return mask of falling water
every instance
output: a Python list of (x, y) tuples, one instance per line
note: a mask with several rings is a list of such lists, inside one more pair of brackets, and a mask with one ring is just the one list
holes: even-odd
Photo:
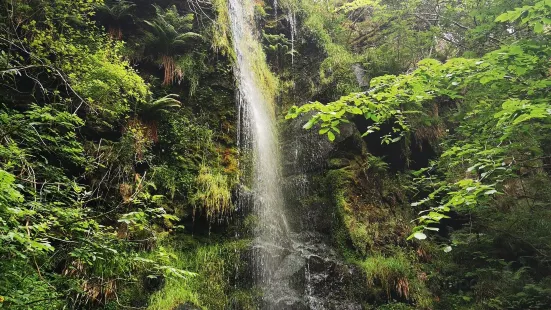
[(296, 21), (296, 16), (294, 11), (290, 10), (287, 17), (290, 26), (291, 42), (291, 54), (292, 64), (294, 64), (294, 58), (295, 48), (294, 50), (295, 43), (295, 39), (297, 34)]
[(360, 64), (357, 63), (352, 65), (352, 69), (357, 81), (359, 86), (362, 87), (370, 86), (369, 85), (368, 81), (366, 81), (365, 76), (365, 71)]
[[(265, 56), (258, 40), (259, 36), (254, 19), (254, 2), (250, 0), (228, 0), (234, 52), (236, 56), (234, 70), (237, 83), (238, 122), (238, 140), (241, 156), (242, 184), (239, 195), (239, 208), (242, 212), (252, 214), (256, 220), (253, 243), (249, 254), (254, 287), (261, 289), (263, 297), (259, 308), (266, 310), (307, 309), (360, 309), (359, 303), (347, 300), (348, 283), (357, 286), (351, 277), (355, 272), (337, 260), (337, 256), (327, 243), (328, 225), (319, 232), (317, 223), (326, 222), (328, 213), (312, 204), (312, 208), (302, 208), (299, 200), (309, 195), (310, 180), (308, 176), (310, 164), (320, 164), (332, 148), (328, 141), (313, 133), (307, 146), (287, 137), (286, 142), (295, 141), (295, 145), (285, 147), (285, 176), (281, 172), (282, 168), (274, 110), (274, 86), (269, 83), (271, 74), (267, 68)], [(296, 27), (295, 15), (291, 14), (288, 19), (292, 25), (292, 39), (294, 43)], [(292, 214), (290, 225), (296, 232), (290, 231), (284, 213)], [(293, 130), (292, 136), (303, 132), (301, 124), (297, 124), (299, 131)], [(284, 185), (286, 196), (281, 192)]]
[(247, 0), (229, 0), (229, 6), (233, 45), (236, 54), (235, 73), (238, 89), (237, 95), (239, 119), (239, 132), (238, 142), (243, 156), (252, 170), (244, 173), (243, 188), (250, 188), (250, 195), (242, 195), (240, 199), (241, 209), (252, 209), (257, 219), (257, 226), (255, 232), (255, 246), (252, 256), (256, 284), (264, 290), (265, 294), (269, 294), (274, 286), (272, 277), (277, 267), (278, 252), (288, 246), (288, 230), (283, 211), (283, 202), (280, 184), (280, 161), (273, 103), (274, 98), (264, 80), (260, 78), (262, 67), (258, 64), (265, 64), (265, 57), (257, 38), (258, 32), (255, 27), (253, 1)]

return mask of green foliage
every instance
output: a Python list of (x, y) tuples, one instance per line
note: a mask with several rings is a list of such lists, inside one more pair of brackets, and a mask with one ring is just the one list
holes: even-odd
[(263, 38), (266, 43), (265, 46), (267, 53), (270, 53), (286, 55), (291, 55), (296, 54), (296, 51), (292, 50), (292, 43), (285, 35), (281, 34), (276, 35), (268, 34), (264, 32), (263, 34)]
[[(366, 267), (374, 286), (390, 287), (390, 300), (399, 294), (395, 286), (399, 277), (414, 281), (420, 278), (410, 272), (422, 263), (425, 274), (423, 300), (437, 309), (524, 309), (545, 307), (549, 274), (546, 268), (549, 252), (548, 214), (545, 210), (549, 205), (549, 160), (551, 109), (548, 101), (550, 56), (548, 30), (549, 1), (490, 1), (481, 6), (479, 1), (466, 1), (440, 6), (430, 1), (352, 1), (338, 5), (319, 28), (332, 29), (329, 38), (358, 58), (370, 80), (367, 91), (351, 93), (336, 100), (330, 96), (318, 96), (316, 102), (294, 106), (288, 111), (287, 119), (308, 116), (304, 129), (314, 129), (332, 141), (339, 143), (340, 126), (360, 116), (366, 119), (369, 127), (366, 134), (378, 133), (384, 143), (399, 142), (421, 157), (436, 152), (428, 166), (412, 173), (411, 212), (419, 212), (416, 221), (418, 226), (408, 232), (409, 245), (418, 245), (419, 262), (377, 243), (372, 229), (374, 221), (364, 213), (377, 214), (385, 207), (372, 208), (376, 195), (366, 193), (368, 188), (354, 172), (342, 171), (332, 180), (334, 200), (340, 225), (333, 233), (344, 252), (355, 250), (351, 256), (379, 251), (384, 254), (368, 256)], [(338, 41), (339, 27), (350, 27), (349, 42)], [(437, 247), (438, 253), (423, 253), (424, 246)], [(381, 178), (371, 169), (365, 178)], [(387, 231), (389, 226), (377, 228), (375, 232)], [(387, 184), (385, 188), (393, 193), (398, 191)], [(371, 201), (361, 200), (360, 195), (370, 196)], [(433, 301), (428, 289), (438, 298)], [(340, 150), (346, 145), (342, 143), (335, 147)], [(415, 150), (414, 142), (424, 150)], [(409, 306), (398, 303), (397, 308)], [(384, 132), (379, 128), (390, 128)]]
[[(31, 309), (125, 307), (134, 302), (134, 298), (119, 298), (125, 287), (138, 291), (139, 276), (188, 279), (196, 274), (175, 267), (162, 248), (155, 246), (161, 236), (181, 230), (174, 205), (187, 205), (179, 201), (189, 188), (194, 186), (198, 165), (204, 159), (218, 163), (219, 155), (213, 146), (212, 131), (193, 122), (173, 94), (153, 96), (149, 86), (123, 55), (125, 44), (111, 39), (120, 39), (119, 32), (134, 4), (125, 1), (103, 5), (103, 1), (52, 1), (31, 0), (8, 3), (0, 10), (2, 27), (1, 40), (2, 53), (0, 123), (0, 271), (0, 307)], [(187, 126), (176, 130), (182, 134), (165, 140), (162, 146), (168, 150), (184, 149), (195, 143), (193, 148), (181, 153), (196, 155), (196, 159), (174, 160), (173, 154), (157, 160), (153, 153), (170, 124), (183, 124)], [(191, 15), (180, 15), (174, 8), (161, 12), (164, 21), (182, 22), (181, 27), (191, 27)], [(95, 10), (100, 11), (100, 20), (114, 27), (110, 39), (93, 21)], [(187, 70), (204, 60), (199, 58), (182, 60)], [(175, 169), (169, 169), (170, 159), (177, 163)], [(182, 137), (195, 130), (198, 134), (191, 137)], [(196, 81), (200, 77), (191, 73), (187, 76)], [(183, 182), (187, 187), (177, 189)]]
[[(187, 304), (214, 309), (256, 309), (260, 294), (238, 280), (247, 263), (240, 256), (247, 242), (215, 242), (188, 238), (190, 228), (181, 223), (204, 215), (212, 226), (235, 210), (231, 197), (238, 179), (232, 64), (235, 59), (230, 32), (230, 14), (226, 0), (153, 3), (141, 1), (25, 0), (6, 2), (0, 10), (0, 95), (0, 307), (20, 309), (78, 308), (83, 309), (142, 307), (170, 309)], [(262, 26), (263, 45), (251, 44), (252, 70), (268, 102), (285, 106), (313, 100), (288, 112), (289, 120), (307, 113), (311, 118), (305, 125), (337, 144), (342, 125), (361, 115), (369, 122), (366, 134), (378, 133), (383, 144), (398, 143), (413, 150), (412, 140), (438, 153), (429, 167), (413, 172), (416, 185), (410, 209), (403, 188), (411, 184), (381, 157), (364, 152), (333, 160), (331, 165), (339, 168), (325, 174), (323, 192), (307, 197), (301, 203), (333, 203), (336, 209), (333, 235), (342, 253), (362, 267), (372, 288), (374, 306), (383, 309), (546, 309), (550, 303), (548, 260), (550, 254), (549, 171), (550, 134), (549, 79), (549, 46), (550, 2), (510, 0), (452, 2), (365, 0), (328, 2), (280, 0), (278, 20), (267, 4), (255, 2), (255, 22)], [(410, 239), (421, 239), (408, 242), (410, 211), (421, 211)], [(251, 214), (244, 221), (245, 230), (253, 231), (257, 219)], [(290, 39), (290, 15), (298, 26)], [(430, 245), (440, 251), (427, 254), (422, 247)], [(156, 288), (148, 287), (148, 281), (158, 281)], [(361, 145), (365, 152), (374, 146)]]
[[(0, 238), (3, 244), (3, 255), (25, 258), (34, 253), (40, 254), (54, 249), (48, 237), (50, 231), (62, 226), (66, 221), (70, 222), (86, 214), (79, 210), (65, 212), (64, 206), (77, 203), (82, 188), (78, 184), (63, 176), (63, 167), (47, 164), (47, 159), (57, 155), (58, 160), (75, 165), (85, 164), (82, 145), (75, 140), (75, 129), (82, 125), (82, 120), (76, 116), (65, 112), (59, 112), (55, 108), (32, 105), (30, 110), (23, 115), (11, 110), (3, 110), (0, 115), (4, 144), (0, 145), (0, 162), (2, 166), (2, 195), (1, 222), (3, 226)], [(62, 184), (65, 189), (56, 192), (65, 199), (55, 202), (42, 202), (34, 197), (40, 197), (40, 191), (56, 189)], [(14, 171), (21, 171), (19, 175), (21, 184), (15, 184)], [(29, 142), (29, 148), (21, 148), (21, 141)], [(47, 178), (45, 183), (39, 181)], [(56, 196), (55, 192), (51, 195)]]
[(150, 305), (147, 309), (156, 310), (173, 309), (178, 306), (188, 303), (194, 305), (200, 305), (197, 294), (186, 281), (182, 280), (169, 280), (165, 286), (166, 288), (159, 293), (155, 294), (150, 301)]
[[(549, 116), (543, 90), (549, 82), (538, 74), (547, 68), (546, 63), (541, 63), (536, 55), (546, 51), (536, 49), (531, 45), (515, 45), (489, 54), (480, 60), (469, 60), (467, 69), (459, 74), (469, 73), (458, 79), (456, 71), (452, 82), (463, 88), (468, 87), (472, 90), (465, 94), (465, 102), (478, 101), (467, 107), (470, 112), (465, 112), (466, 120), (458, 129), (456, 134), (449, 138), (450, 143), (441, 157), (441, 162), (455, 172), (463, 166), (467, 177), (463, 179), (446, 181), (435, 184), (435, 190), (425, 199), (413, 205), (418, 206), (430, 200), (439, 200), (438, 207), (431, 208), (430, 212), (420, 217), (420, 224), (430, 224), (440, 221), (443, 217), (442, 213), (451, 209), (474, 208), (484, 204), (489, 198), (498, 193), (503, 181), (514, 176), (516, 168), (511, 160), (528, 160), (533, 156), (538, 156), (538, 137), (547, 133)], [(522, 154), (521, 149), (529, 147), (534, 151)], [(422, 175), (420, 182), (428, 181), (429, 177)], [(519, 81), (530, 90), (516, 86)], [(425, 229), (429, 226), (423, 225), (415, 230)], [(471, 136), (474, 130), (479, 133), (476, 137)], [(486, 89), (492, 89), (490, 97)], [(452, 94), (453, 98), (459, 94)], [(521, 100), (517, 97), (526, 98)]]
[(68, 74), (70, 81), (74, 83), (73, 88), (86, 102), (89, 108), (97, 113), (99, 112), (102, 118), (101, 125), (110, 126), (113, 121), (119, 118), (125, 113), (129, 112), (131, 103), (143, 103), (149, 95), (149, 91), (142, 78), (132, 70), (129, 63), (123, 60), (120, 54), (121, 44), (114, 44), (108, 43), (94, 54), (88, 54), (83, 57), (77, 67), (72, 64), (67, 65), (68, 72), (74, 72)]
[(39, 237), (31, 237), (27, 232), (43, 229), (42, 225), (34, 225), (25, 227), (19, 226), (19, 221), (35, 214), (33, 210), (20, 208), (24, 198), (19, 191), (17, 191), (14, 183), (15, 179), (14, 176), (3, 170), (0, 170), (0, 183), (1, 187), (0, 206), (0, 220), (1, 228), (0, 240), (2, 247), (2, 251), (4, 255), (16, 255), (26, 259), (28, 253), (42, 253), (54, 250), (47, 239), (43, 239)]
[(381, 125), (388, 121), (393, 121), (393, 134), (383, 135), (381, 143), (387, 144), (399, 141), (409, 128), (401, 111), (397, 109), (401, 102), (393, 100), (404, 95), (396, 93), (402, 89), (398, 86), (388, 90), (379, 88), (380, 92), (366, 93), (357, 93), (342, 97), (338, 100), (327, 105), (318, 102), (306, 104), (299, 107), (292, 107), (287, 114), (286, 119), (293, 119), (302, 114), (316, 111), (315, 115), (302, 127), (305, 129), (312, 129), (315, 125), (320, 124), (319, 134), (325, 134), (331, 142), (335, 140), (335, 135), (340, 133), (339, 127), (341, 123), (349, 123), (347, 115), (360, 115), (374, 122), (364, 134), (364, 135), (380, 130)]
[(179, 96), (174, 94), (169, 94), (158, 99), (152, 100), (144, 103), (137, 107), (136, 109), (141, 118), (148, 119), (153, 119), (160, 118), (163, 113), (168, 113), (172, 110), (176, 110), (181, 107), (181, 102), (176, 99)]
[[(394, 122), (392, 133), (383, 136), (383, 143), (399, 141), (410, 127), (403, 113), (413, 113), (412, 120), (427, 103), (440, 101), (444, 98), (463, 101), (464, 110), (458, 113), (467, 120), (458, 127), (457, 134), (448, 140), (452, 143), (441, 157), (450, 159), (452, 167), (469, 164), (467, 173), (477, 170), (478, 176), (440, 184), (428, 198), (413, 205), (420, 205), (431, 199), (441, 199), (439, 205), (420, 217), (420, 224), (414, 232), (432, 228), (427, 224), (438, 223), (451, 208), (456, 209), (462, 206), (475, 207), (487, 197), (497, 193), (496, 185), (509, 175), (513, 168), (506, 160), (520, 151), (517, 147), (531, 143), (537, 148), (537, 137), (547, 132), (550, 115), (544, 93), (550, 82), (540, 74), (547, 71), (547, 62), (540, 59), (550, 51), (527, 42), (515, 44), (490, 53), (480, 59), (453, 59), (443, 64), (433, 60), (427, 60), (419, 63), (419, 68), (410, 74), (397, 76), (385, 76), (371, 80), (371, 90), (365, 93), (353, 94), (330, 104), (314, 103), (292, 108), (286, 118), (294, 118), (303, 113), (315, 111), (314, 115), (304, 127), (308, 129), (321, 122), (320, 134), (327, 134), (330, 141), (334, 140), (340, 123), (347, 122), (346, 115), (361, 115), (374, 122), (365, 134), (378, 130), (381, 123), (390, 120)], [(479, 135), (473, 138), (469, 130), (477, 130)], [(425, 234), (417, 233), (417, 237), (424, 239)], [(396, 139), (390, 134), (398, 133)]]
[(319, 67), (320, 86), (335, 86), (338, 93), (346, 93), (357, 90), (354, 76), (352, 73), (352, 65), (360, 61), (359, 57), (349, 51), (344, 44), (340, 44), (346, 36), (344, 28), (338, 23), (343, 20), (343, 16), (335, 16), (332, 14), (335, 9), (335, 4), (331, 3), (326, 6), (317, 5), (314, 1), (305, 1), (300, 4), (301, 9), (307, 17), (303, 21), (306, 32), (313, 37), (318, 46), (326, 55)]
[[(194, 58), (188, 58), (184, 57), (190, 48), (192, 43), (202, 40), (204, 38), (199, 34), (191, 31), (193, 27), (194, 14), (189, 14), (181, 16), (175, 6), (170, 7), (164, 10), (158, 6), (154, 4), (157, 15), (153, 21), (144, 21), (149, 27), (145, 34), (144, 42), (145, 46), (145, 54), (151, 57), (164, 68), (164, 76), (163, 85), (171, 85), (176, 78), (178, 82), (187, 74), (186, 69), (190, 69), (189, 60), (194, 61)], [(190, 74), (193, 83), (197, 83), (196, 77)]]
[(388, 299), (395, 298), (413, 302), (418, 310), (432, 307), (432, 299), (430, 294), (420, 276), (421, 272), (415, 264), (416, 257), (409, 257), (404, 253), (399, 251), (388, 257), (378, 254), (374, 255), (359, 263), (359, 265), (365, 273), (369, 284), (373, 287), (375, 283), (380, 284), (376, 287), (382, 287)]
[[(2, 206), (0, 210), (0, 239), (2, 243), (1, 257), (10, 259), (17, 268), (5, 279), (8, 290), (2, 292), (6, 305), (17, 305), (34, 304), (39, 296), (48, 296), (60, 304), (63, 299), (71, 299), (75, 302), (81, 302), (80, 298), (92, 298), (93, 302), (112, 298), (113, 291), (111, 286), (114, 281), (128, 281), (132, 279), (131, 272), (140, 268), (147, 268), (171, 277), (189, 275), (185, 272), (154, 261), (141, 261), (137, 264), (137, 248), (119, 239), (113, 232), (114, 227), (102, 225), (95, 219), (103, 215), (92, 208), (90, 187), (71, 178), (70, 169), (75, 166), (90, 169), (84, 149), (75, 132), (84, 124), (78, 116), (56, 109), (64, 107), (57, 105), (41, 107), (32, 104), (24, 115), (12, 110), (4, 109), (1, 115), (4, 142), (0, 147), (0, 162), (5, 170), (1, 170), (2, 180)], [(145, 212), (132, 212), (121, 216), (120, 221), (144, 232), (144, 223), (153, 223), (156, 218), (176, 220), (160, 207), (152, 208), (146, 206), (158, 204), (159, 197), (152, 196), (145, 191), (137, 191), (133, 204), (145, 207)], [(65, 281), (47, 270), (59, 263), (64, 275), (71, 280), (69, 285), (60, 285)], [(69, 292), (45, 290), (45, 286), (67, 288)], [(17, 281), (17, 271), (26, 274), (25, 281)], [(34, 264), (32, 268), (26, 268), (20, 261), (30, 261)], [(0, 266), (5, 270), (11, 269), (9, 263)], [(102, 282), (91, 280), (101, 275)], [(15, 184), (15, 170), (20, 184)], [(76, 297), (82, 289), (85, 295)], [(39, 285), (30, 284), (33, 278)], [(99, 291), (105, 292), (98, 296)]]
[(377, 9), (381, 8), (381, 1), (377, 0), (355, 0), (350, 2), (349, 2), (342, 5), (335, 10), (338, 11), (342, 11), (347, 13), (363, 8), (377, 8)]
[(230, 25), (230, 20), (227, 2), (223, 0), (213, 0), (212, 2), (213, 10), (215, 11), (216, 21), (212, 24), (211, 29), (211, 36), (212, 46), (214, 50), (235, 60), (236, 56), (232, 44)]
[(199, 211), (204, 212), (209, 220), (219, 220), (230, 215), (233, 210), (233, 205), (231, 199), (230, 183), (226, 175), (225, 175), (220, 172), (214, 172), (206, 166), (202, 165), (196, 180), (197, 186), (197, 192), (191, 197), (191, 201)]
[(532, 5), (526, 5), (507, 12), (500, 15), (496, 19), (497, 22), (511, 22), (520, 21), (520, 25), (527, 24), (533, 27), (533, 31), (536, 33), (543, 33), (545, 29), (545, 26), (551, 24), (551, 1), (539, 1)]
[(109, 0), (102, 4), (97, 7), (97, 15), (102, 21), (108, 25), (108, 32), (111, 37), (115, 39), (122, 39), (122, 31), (121, 26), (126, 22), (133, 22), (134, 17), (133, 12), (136, 7), (136, 4), (130, 1), (122, 0)]
[[(206, 309), (225, 309), (237, 298), (241, 300), (240, 305), (245, 309), (252, 306), (252, 300), (244, 297), (249, 293), (242, 291), (233, 292), (234, 288), (227, 281), (236, 275), (232, 273), (245, 263), (240, 258), (239, 252), (248, 245), (247, 240), (217, 244), (179, 248), (166, 250), (174, 257), (176, 266), (184, 269), (196, 271), (197, 277), (182, 279), (169, 279), (167, 283), (162, 290), (152, 295), (148, 309), (172, 309), (179, 305), (187, 303)], [(174, 244), (186, 245), (174, 240)]]
[[(547, 237), (549, 229), (549, 213), (545, 203), (538, 207), (522, 199), (510, 197), (506, 200), (504, 196), (497, 206), (489, 206), (472, 213), (473, 217), (481, 217), (483, 221), (473, 220), (469, 227), (455, 232), (452, 237), (453, 251), (446, 253), (442, 252), (434, 264), (439, 273), (433, 280), (439, 280), (446, 284), (438, 288), (442, 295), (440, 309), (452, 308), (469, 309), (475, 308), (494, 309), (545, 308), (546, 298), (541, 295), (549, 286), (549, 276), (541, 269), (540, 261), (545, 260), (549, 247)], [(541, 188), (542, 184), (536, 185), (541, 179), (535, 183), (534, 179), (529, 178), (523, 181), (528, 191), (537, 191), (545, 196), (542, 200), (548, 200), (548, 193)], [(507, 210), (509, 204), (513, 209)]]

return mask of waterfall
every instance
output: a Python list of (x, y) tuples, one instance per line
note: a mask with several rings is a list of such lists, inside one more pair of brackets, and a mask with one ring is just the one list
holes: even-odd
[[(239, 192), (238, 210), (244, 215), (251, 216), (255, 225), (253, 243), (248, 251), (251, 286), (262, 291), (262, 300), (258, 308), (266, 310), (310, 309), (314, 310), (333, 309), (361, 309), (360, 304), (347, 299), (348, 293), (362, 281), (354, 278), (354, 274), (361, 275), (339, 261), (337, 256), (327, 243), (331, 227), (326, 224), (331, 217), (326, 205), (314, 203), (306, 208), (299, 201), (308, 195), (311, 180), (308, 176), (310, 165), (322, 165), (333, 146), (323, 137), (313, 132), (304, 132), (301, 121), (290, 127), (291, 137), (308, 134), (307, 145), (288, 137), (286, 143), (296, 142), (294, 146), (285, 146), (286, 154), (281, 156), (275, 117), (275, 104), (276, 80), (268, 68), (265, 55), (258, 39), (259, 35), (254, 18), (254, 2), (250, 0), (228, 0), (233, 46), (235, 54), (234, 73), (237, 85), (238, 133), (238, 144), (240, 152), (241, 185)], [(288, 17), (291, 27), (293, 45), (296, 33), (296, 17), (291, 13)], [(289, 229), (285, 213), (292, 214), (289, 218), (293, 232)], [(283, 158), (285, 158), (285, 175), (281, 173)], [(312, 155), (304, 156), (305, 152)]]
[(295, 48), (294, 50), (295, 43), (295, 39), (297, 35), (296, 20), (296, 16), (294, 11), (290, 9), (287, 18), (290, 26), (291, 42), (291, 54), (292, 64), (294, 64), (294, 60)]
[(369, 86), (369, 84), (367, 80), (366, 82), (365, 75), (365, 71), (362, 67), (362, 65), (358, 63), (356, 63), (352, 65), (352, 69), (357, 81), (359, 86), (361, 87), (365, 87)]
[(265, 57), (258, 39), (258, 33), (254, 19), (254, 2), (249, 0), (229, 0), (229, 8), (232, 36), (236, 59), (234, 68), (237, 85), (237, 100), (239, 119), (238, 124), (239, 128), (238, 142), (242, 157), (246, 163), (241, 170), (245, 170), (242, 183), (248, 194), (240, 195), (239, 209), (252, 209), (257, 221), (252, 261), (255, 285), (263, 289), (265, 294), (269, 294), (277, 284), (273, 280), (273, 275), (277, 267), (277, 258), (281, 249), (288, 247), (288, 230), (284, 214), (283, 202), (280, 181), (280, 158), (274, 108), (274, 97), (275, 89), (271, 88), (268, 79), (272, 76), (267, 67)]

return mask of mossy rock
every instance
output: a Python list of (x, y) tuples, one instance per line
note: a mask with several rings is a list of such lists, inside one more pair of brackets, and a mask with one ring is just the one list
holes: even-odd
[(370, 168), (364, 170), (357, 160), (351, 161), (348, 167), (327, 171), (326, 180), (336, 212), (334, 237), (337, 244), (343, 252), (349, 251), (348, 247), (352, 245), (353, 251), (360, 255), (364, 256), (373, 251), (379, 251), (388, 246), (406, 246), (405, 240), (410, 230), (410, 221), (413, 215), (407, 206), (405, 197), (401, 194), (402, 190), (397, 178), (383, 171), (374, 171)]

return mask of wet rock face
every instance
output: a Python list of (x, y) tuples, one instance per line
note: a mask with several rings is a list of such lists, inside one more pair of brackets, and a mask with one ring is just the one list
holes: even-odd
[(279, 281), (283, 281), (288, 283), (291, 288), (297, 290), (304, 290), (304, 279), (303, 275), (307, 264), (307, 260), (298, 253), (294, 252), (284, 258), (275, 274), (274, 279), (279, 282)]
[(319, 128), (315, 127), (309, 130), (303, 129), (304, 124), (307, 123), (311, 115), (304, 115), (286, 123), (283, 134), (283, 139), (284, 167), (283, 171), (285, 175), (300, 173), (306, 173), (320, 170), (328, 165), (328, 161), (335, 152), (338, 151), (338, 146), (344, 141), (349, 140), (359, 132), (352, 123), (348, 124), (343, 124), (338, 128), (342, 131), (336, 138), (334, 142), (330, 142), (326, 136), (318, 134)]
[[(287, 222), (293, 231), (307, 231), (327, 234), (328, 238), (330, 238), (329, 234), (332, 228), (334, 208), (328, 200), (317, 196), (312, 189), (317, 181), (312, 178), (312, 174), (306, 173), (300, 173), (285, 177), (283, 183), (283, 187), (285, 195), (285, 202), (287, 206), (286, 212)], [(319, 188), (315, 191), (324, 191)]]
[[(334, 220), (335, 207), (323, 197), (317, 200), (314, 192), (325, 190), (320, 188), (319, 181), (316, 177), (322, 176), (327, 169), (333, 169), (345, 167), (356, 154), (361, 154), (364, 146), (360, 133), (353, 123), (343, 124), (339, 127), (341, 131), (334, 142), (330, 142), (326, 136), (317, 134), (319, 129), (315, 127), (309, 130), (302, 129), (304, 125), (312, 115), (304, 115), (286, 123), (282, 134), (283, 174), (282, 186), (285, 200), (287, 221), (293, 231), (308, 231), (321, 233), (327, 235), (327, 239), (331, 238), (330, 234)], [(324, 192), (325, 198), (329, 197), (330, 193)]]
[(321, 310), (326, 309), (362, 309), (363, 298), (362, 293), (366, 282), (364, 276), (357, 268), (345, 264), (330, 245), (325, 242), (326, 237), (318, 233), (306, 232), (291, 235), (293, 244), (287, 255), (284, 250), (279, 260), (278, 269), (271, 278), (271, 283), (266, 284), (263, 299), (263, 309), (275, 310), (280, 309), (298, 310), (307, 309)]

